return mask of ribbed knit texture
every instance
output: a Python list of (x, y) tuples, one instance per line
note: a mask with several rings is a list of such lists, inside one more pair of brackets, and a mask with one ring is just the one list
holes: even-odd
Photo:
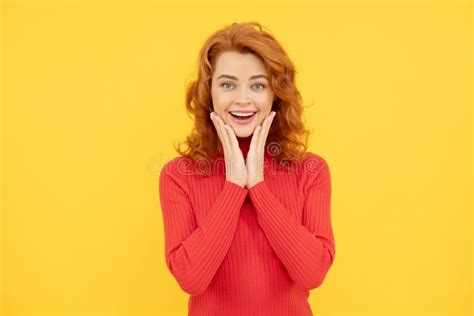
[[(209, 177), (204, 177), (195, 173), (189, 159), (177, 157), (167, 162), (160, 173), (159, 190), (165, 237), (165, 256), (167, 266), (182, 290), (191, 295), (188, 304), (188, 315), (193, 316), (241, 316), (313, 315), (308, 300), (310, 290), (320, 286), (335, 258), (335, 244), (330, 216), (331, 182), (328, 164), (321, 156), (310, 152), (310, 157), (298, 169), (284, 170), (277, 165), (273, 157), (265, 154), (264, 180), (247, 189), (226, 180), (225, 164), (213, 169), (214, 174)], [(251, 138), (239, 138), (239, 145), (246, 158)]]

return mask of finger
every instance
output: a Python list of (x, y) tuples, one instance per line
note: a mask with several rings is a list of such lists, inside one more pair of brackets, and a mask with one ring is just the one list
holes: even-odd
[(225, 126), (225, 127), (227, 131), (231, 145), (232, 148), (234, 153), (237, 153), (240, 148), (238, 141), (234, 132), (232, 128), (228, 125)]
[(222, 130), (217, 120), (216, 121), (216, 117), (215, 113), (212, 112), (210, 116), (215, 128), (218, 135), (219, 139), (221, 142), (223, 148), (224, 150), (224, 141), (222, 133)]
[(225, 129), (225, 124), (221, 117), (218, 114), (214, 113), (216, 121), (217, 121), (219, 126), (221, 130), (221, 134), (223, 139), (223, 145), (227, 154), (232, 154), (232, 149), (230, 143), (230, 139), (228, 134)]
[(254, 153), (257, 148), (258, 138), (260, 134), (261, 128), (261, 126), (260, 125), (255, 128), (251, 141), (249, 149), (249, 152)]
[(218, 136), (220, 140), (224, 155), (225, 156), (227, 155), (226, 150), (225, 140), (224, 136), (225, 137), (223, 129), (217, 119), (217, 115), (213, 112), (211, 116), (211, 118), (217, 132)]
[(276, 114), (273, 110), (267, 117), (264, 121), (262, 125), (262, 130), (259, 137), (257, 147), (264, 152), (265, 150), (266, 139), (272, 122), (274, 117)]

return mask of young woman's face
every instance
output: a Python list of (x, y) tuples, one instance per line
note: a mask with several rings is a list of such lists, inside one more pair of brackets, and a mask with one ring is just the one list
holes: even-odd
[[(247, 137), (253, 134), (256, 127), (261, 124), (271, 111), (274, 98), (274, 94), (269, 85), (266, 70), (263, 63), (256, 55), (249, 53), (244, 54), (234, 51), (228, 51), (223, 53), (217, 58), (214, 73), (212, 77), (211, 93), (214, 112), (222, 118), (226, 124), (230, 125), (237, 137)], [(250, 114), (254, 113), (251, 118), (242, 119), (234, 117), (234, 115), (241, 114)]]

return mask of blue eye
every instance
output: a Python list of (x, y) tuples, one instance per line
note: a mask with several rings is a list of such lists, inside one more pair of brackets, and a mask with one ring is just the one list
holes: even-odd
[[(260, 86), (262, 87), (256, 90), (262, 90), (266, 88), (266, 86), (265, 85), (261, 83), (258, 83), (253, 86)], [(228, 82), (224, 82), (219, 86), (226, 88), (226, 85), (233, 85), (232, 83)]]
[(221, 84), (221, 88), (222, 87), (227, 84), (232, 84), (228, 82), (225, 82)]

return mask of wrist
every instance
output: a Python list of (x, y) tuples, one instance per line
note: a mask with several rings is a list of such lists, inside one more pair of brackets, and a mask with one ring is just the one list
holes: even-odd
[(260, 180), (253, 181), (248, 183), (247, 185), (247, 189), (249, 189), (258, 184), (259, 184), (259, 183), (264, 181), (264, 179), (260, 179)]

